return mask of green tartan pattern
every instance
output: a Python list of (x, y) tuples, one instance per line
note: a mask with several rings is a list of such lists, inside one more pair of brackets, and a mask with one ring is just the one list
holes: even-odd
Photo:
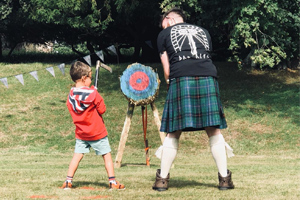
[(216, 79), (212, 77), (180, 77), (175, 79), (171, 80), (164, 108), (162, 119), (161, 127), (160, 131), (170, 133), (179, 130), (185, 131), (189, 131), (204, 130), (204, 127), (209, 127), (213, 126), (222, 129), (227, 128), (227, 125), (222, 105), (220, 99), (219, 88), (218, 83)]

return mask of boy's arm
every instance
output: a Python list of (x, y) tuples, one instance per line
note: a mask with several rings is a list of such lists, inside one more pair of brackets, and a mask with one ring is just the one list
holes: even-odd
[(106, 106), (104, 102), (104, 100), (101, 95), (97, 92), (95, 100), (94, 104), (95, 102), (96, 109), (100, 115), (104, 114), (106, 110)]

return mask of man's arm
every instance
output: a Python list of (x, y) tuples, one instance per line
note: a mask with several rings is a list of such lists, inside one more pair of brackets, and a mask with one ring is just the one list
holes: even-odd
[(161, 63), (162, 63), (164, 71), (164, 76), (167, 83), (168, 85), (169, 83), (169, 79), (170, 69), (170, 65), (168, 56), (166, 51), (164, 51), (164, 52), (160, 54)]

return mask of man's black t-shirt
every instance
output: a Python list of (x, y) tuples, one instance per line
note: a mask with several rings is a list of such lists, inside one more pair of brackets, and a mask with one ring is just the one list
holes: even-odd
[(211, 38), (207, 30), (201, 27), (193, 25), (186, 23), (180, 23), (162, 30), (158, 36), (157, 43), (159, 53), (167, 52), (169, 58), (170, 64), (170, 72), (169, 79), (173, 78), (187, 76), (210, 76), (217, 77), (217, 71), (215, 65), (213, 64), (209, 53), (212, 49)]

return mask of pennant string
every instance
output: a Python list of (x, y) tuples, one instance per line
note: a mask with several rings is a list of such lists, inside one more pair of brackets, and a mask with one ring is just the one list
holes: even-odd
[[(37, 72), (46, 69), (44, 68), (42, 69), (41, 69), (29, 72), (25, 72), (21, 74), (14, 75), (10, 75), (5, 77), (0, 77), (0, 81), (4, 84), (7, 89), (8, 87), (8, 79), (6, 79), (10, 77), (14, 77), (23, 85), (24, 85), (24, 81), (23, 74), (29, 73), (31, 75), (38, 81), (39, 81)], [(104, 61), (104, 55), (102, 50), (95, 53), (88, 55), (82, 58), (89, 64), (90, 67), (91, 65), (91, 55), (95, 55), (95, 54), (100, 58), (103, 63)], [(66, 64), (64, 63), (62, 63), (57, 66), (59, 68), (63, 75), (65, 75), (65, 72)], [(47, 67), (46, 70), (54, 77), (55, 77), (55, 73), (53, 67)], [(106, 48), (117, 55), (116, 49), (114, 45), (112, 45), (108, 47)], [(68, 64), (71, 64), (77, 61), (79, 59), (75, 59), (75, 60), (69, 62), (65, 62)]]

